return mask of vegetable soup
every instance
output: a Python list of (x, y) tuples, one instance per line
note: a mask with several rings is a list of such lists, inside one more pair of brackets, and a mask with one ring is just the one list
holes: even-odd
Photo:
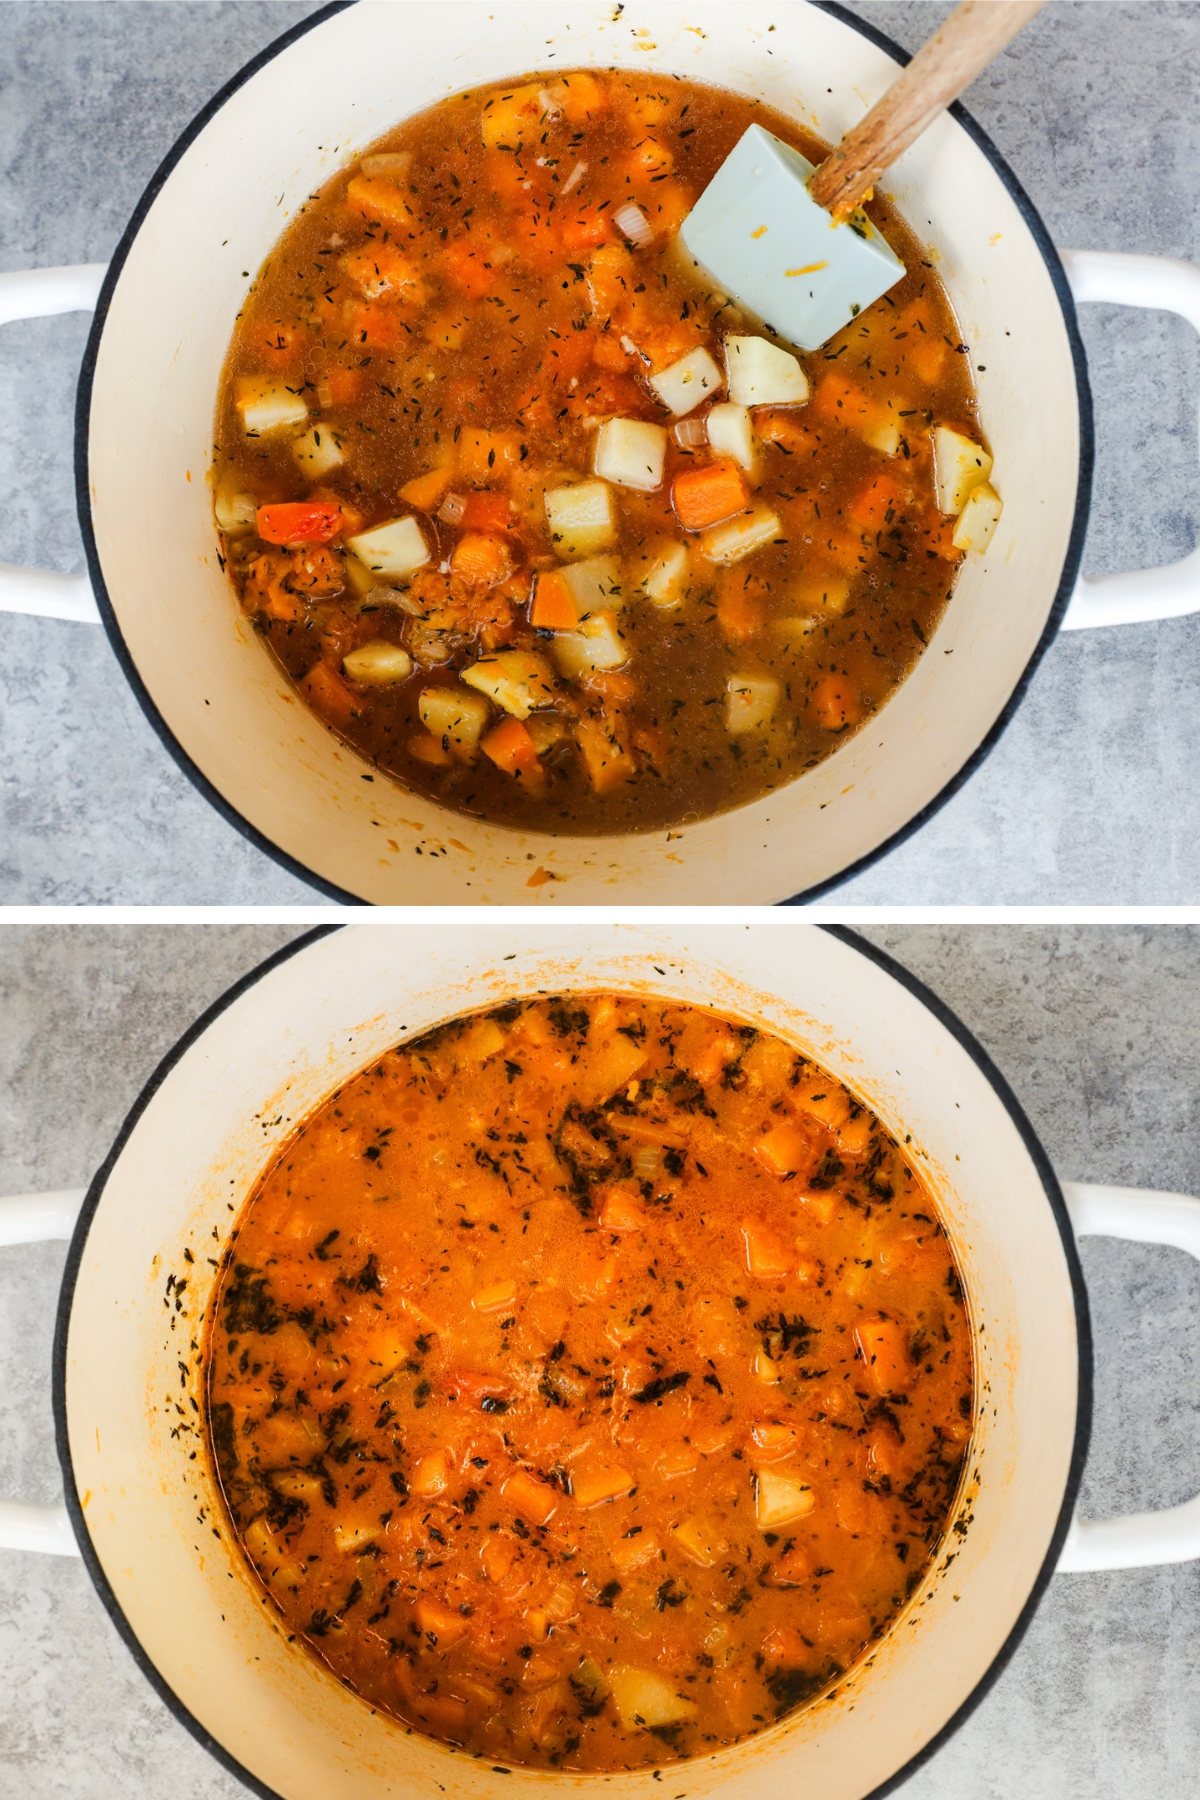
[(204, 1338), (206, 1421), (215, 1466), (244, 1555), (287, 1630), (373, 1708), (497, 1763), (599, 1772), (664, 1763), (738, 1742), (825, 1693), (883, 1636), (928, 1572), (949, 1523), (974, 1417), (972, 1337), (953, 1252), (909, 1152), (850, 1091), (779, 1038), (683, 1005), (594, 993), (539, 999), (457, 1021), (387, 1054), (332, 1095), (297, 1132), (247, 1200), (226, 1251)]
[(741, 134), (755, 121), (819, 162), (820, 144), (791, 120), (746, 97), (684, 79), (609, 71), (546, 74), (449, 98), (404, 124), (310, 198), (258, 274), (238, 319), (218, 400), (212, 480), (223, 558), (243, 605), (312, 710), (374, 767), (464, 813), (561, 834), (665, 829), (759, 797), (816, 765), (887, 700), (932, 636), (965, 553), (984, 549), (1000, 510), (977, 420), (969, 363), (943, 289), (918, 242), (882, 197), (868, 207), (909, 273), (820, 352), (800, 357), (718, 291), (678, 244), (677, 229)]

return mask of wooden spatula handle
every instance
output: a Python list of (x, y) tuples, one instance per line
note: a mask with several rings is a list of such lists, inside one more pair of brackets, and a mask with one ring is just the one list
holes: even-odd
[(864, 118), (818, 168), (808, 184), (813, 198), (837, 217), (847, 214), (943, 109), (961, 93), (1039, 10), (1046, 0), (963, 0)]

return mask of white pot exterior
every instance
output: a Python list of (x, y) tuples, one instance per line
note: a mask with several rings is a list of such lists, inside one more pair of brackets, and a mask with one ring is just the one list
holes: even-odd
[[(496, 1772), (376, 1716), (293, 1644), (243, 1576), (202, 1451), (193, 1404), (201, 1320), (237, 1207), (293, 1128), (333, 1088), (390, 1046), (463, 1011), (546, 990), (619, 988), (711, 1006), (779, 1032), (848, 1082), (897, 1133), (910, 1137), (960, 1258), (975, 1330), (982, 1407), (958, 1516), (970, 1521), (863, 1670), (844, 1681), (835, 1696), (749, 1742), (678, 1770), (688, 1795), (764, 1800), (784, 1792), (861, 1800), (925, 1750), (992, 1672), (1062, 1542), (1078, 1467), (1079, 1352), (1073, 1258), (1063, 1205), (1035, 1141), (977, 1057), (925, 1002), (863, 950), (815, 927), (568, 926), (548, 919), (542, 926), (360, 926), (323, 937), (254, 976), (169, 1059), (94, 1186), (71, 1251), (60, 1323), (55, 1402), (70, 1503), (100, 1590), (152, 1678), (216, 1753), (283, 1800), (365, 1800), (446, 1794), (525, 1800), (548, 1788), (629, 1797), (645, 1792), (646, 1777)], [(167, 1276), (188, 1278), (180, 1308)]]
[[(676, 831), (604, 839), (557, 838), (474, 822), (376, 777), (304, 708), (237, 607), (217, 562), (207, 482), (215, 392), (233, 321), (253, 276), (297, 207), (339, 167), (398, 120), (456, 90), (537, 67), (597, 64), (676, 72), (755, 94), (835, 141), (892, 80), (896, 63), (858, 30), (811, 5), (635, 4), (621, 11), (589, 0), (365, 0), (306, 31), (235, 89), (183, 151), (117, 258), (97, 320), (87, 437), (88, 493), (81, 495), (91, 571), (124, 662), (173, 740), (216, 797), (273, 849), (346, 897), (388, 904), (721, 904), (776, 901), (831, 881), (911, 825), (959, 775), (1002, 719), (1045, 635), (1065, 569), (1077, 561), (1081, 413), (1065, 288), (1004, 180), (962, 124), (943, 115), (889, 173), (888, 190), (937, 264), (969, 347), (1006, 512), (986, 557), (968, 557), (948, 612), (917, 668), (884, 709), (822, 765), (769, 798)], [(529, 877), (542, 867), (558, 878), (530, 888)]]

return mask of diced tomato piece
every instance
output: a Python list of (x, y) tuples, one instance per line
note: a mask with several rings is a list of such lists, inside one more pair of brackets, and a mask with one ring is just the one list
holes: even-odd
[(301, 502), (268, 504), (257, 509), (256, 528), (260, 537), (271, 544), (284, 545), (327, 542), (337, 535), (342, 525), (341, 508), (334, 502)]
[(745, 507), (748, 497), (748, 489), (740, 469), (733, 462), (720, 461), (686, 470), (676, 476), (672, 488), (672, 502), (681, 524), (688, 530), (702, 530), (730, 518)]
[(540, 792), (545, 784), (545, 774), (531, 736), (524, 724), (509, 716), (482, 740), (481, 749), (501, 771), (512, 776), (533, 792)]
[(513, 561), (509, 544), (504, 540), (487, 534), (470, 534), (460, 539), (452, 555), (450, 569), (453, 592), (457, 584), (464, 584), (472, 588), (487, 589), (495, 586), (506, 579), (512, 571)]
[(645, 1214), (639, 1199), (622, 1186), (613, 1186), (606, 1194), (599, 1220), (601, 1229), (610, 1233), (623, 1234), (638, 1232), (644, 1228), (646, 1221)]

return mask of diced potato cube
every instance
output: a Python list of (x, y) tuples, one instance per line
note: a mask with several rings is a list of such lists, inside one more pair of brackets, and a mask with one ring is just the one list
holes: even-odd
[(408, 652), (401, 647), (381, 639), (374, 639), (351, 652), (343, 659), (342, 670), (351, 681), (374, 686), (386, 686), (405, 680), (412, 673), (413, 662)]
[(653, 559), (640, 581), (640, 589), (655, 606), (664, 609), (676, 608), (683, 599), (690, 575), (690, 558), (686, 544), (661, 539), (651, 552)]
[(391, 520), (346, 540), (350, 549), (371, 572), (403, 577), (412, 573), (430, 561), (430, 552), (421, 528), (415, 518), (408, 516)]
[(380, 586), (376, 576), (359, 558), (353, 555), (347, 555), (343, 562), (343, 574), (347, 586), (355, 597), (361, 599)]
[(720, 1555), (722, 1547), (719, 1534), (708, 1520), (698, 1515), (686, 1520), (672, 1530), (672, 1538), (692, 1562), (703, 1568), (713, 1567)]
[(949, 428), (939, 426), (933, 431), (934, 472), (938, 506), (944, 514), (956, 515), (961, 512), (972, 489), (989, 478), (994, 460), (982, 447)]
[(730, 400), (748, 406), (801, 404), (809, 398), (808, 376), (797, 357), (759, 336), (731, 336), (724, 340)]
[(758, 505), (704, 532), (700, 538), (700, 551), (710, 561), (724, 565), (736, 563), (763, 547), (781, 534), (782, 527), (778, 516), (765, 506)]
[(565, 566), (559, 572), (566, 585), (576, 609), (578, 619), (583, 620), (598, 612), (618, 610), (623, 604), (623, 587), (620, 566), (616, 559), (610, 556), (598, 556)]
[(553, 654), (560, 672), (569, 680), (581, 680), (594, 673), (619, 668), (628, 660), (629, 652), (618, 630), (614, 613), (602, 612), (593, 615), (581, 622), (578, 631), (556, 633), (553, 642)]
[(871, 447), (889, 456), (895, 456), (899, 449), (901, 432), (898, 421), (887, 421), (862, 432), (862, 438)]
[(603, 421), (597, 433), (593, 461), (594, 474), (607, 481), (645, 492), (654, 491), (662, 485), (667, 436), (665, 428), (651, 423), (620, 418)]
[(301, 395), (284, 385), (251, 378), (244, 378), (238, 382), (236, 403), (247, 435), (260, 436), (279, 428), (304, 422), (308, 417), (308, 406)]
[(781, 683), (774, 677), (739, 675), (732, 675), (727, 680), (726, 730), (734, 735), (755, 731), (771, 721), (778, 703)]
[(503, 147), (514, 152), (522, 143), (530, 142), (537, 133), (544, 109), (539, 87), (536, 83), (495, 93), (485, 105), (480, 123), (483, 144), (490, 149)]
[(707, 417), (708, 441), (712, 448), (731, 457), (747, 470), (752, 469), (755, 459), (755, 444), (750, 411), (748, 406), (726, 401), (713, 407)]
[(796, 1173), (812, 1161), (808, 1136), (796, 1125), (784, 1121), (773, 1126), (754, 1146), (754, 1156), (770, 1172), (781, 1177)]
[(759, 1469), (756, 1476), (756, 1522), (762, 1530), (772, 1530), (805, 1516), (815, 1507), (815, 1496), (810, 1486), (797, 1478), (771, 1469)]
[(315, 481), (344, 464), (345, 456), (338, 437), (328, 425), (319, 423), (294, 441), (292, 448), (293, 454), (302, 472), (308, 479)]
[(393, 152), (376, 153), (362, 158), (360, 164), (363, 174), (372, 179), (381, 176), (396, 181), (403, 179), (408, 174), (414, 155), (411, 151)]
[(613, 1701), (622, 1725), (655, 1729), (694, 1718), (697, 1709), (694, 1703), (677, 1693), (674, 1685), (659, 1674), (618, 1664), (608, 1672), (608, 1682)]
[(516, 1284), (512, 1278), (502, 1278), (483, 1287), (473, 1295), (471, 1304), (474, 1310), (484, 1313), (488, 1313), (511, 1308), (516, 1296)]
[(972, 489), (961, 512), (952, 540), (955, 548), (982, 553), (989, 545), (1002, 511), (1003, 503), (991, 484), (984, 480)]
[(814, 613), (843, 613), (847, 605), (850, 594), (850, 581), (843, 577), (831, 576), (804, 580), (796, 584), (790, 591), (790, 598), (794, 604), (802, 606)]
[(478, 752), (479, 741), (491, 715), (489, 703), (482, 693), (468, 691), (457, 685), (425, 689), (418, 698), (418, 710), (422, 723), (450, 755), (463, 762), (473, 762)]
[(219, 528), (228, 535), (241, 535), (253, 529), (256, 523), (257, 509), (255, 497), (245, 492), (227, 488), (219, 488), (214, 495), (214, 514)]
[(334, 1536), (338, 1549), (345, 1553), (357, 1552), (380, 1537), (383, 1528), (377, 1520), (366, 1524), (355, 1524), (351, 1522), (339, 1522), (334, 1525)]
[(547, 1523), (557, 1509), (560, 1497), (558, 1491), (523, 1469), (517, 1469), (504, 1484), (503, 1494), (516, 1514), (537, 1526)]
[(546, 515), (555, 549), (566, 559), (584, 557), (611, 546), (616, 536), (617, 522), (611, 486), (599, 479), (547, 491), (544, 495)]
[(724, 386), (724, 376), (705, 348), (697, 347), (671, 366), (650, 378), (650, 384), (659, 398), (677, 418), (685, 415)]
[(590, 783), (595, 793), (604, 794), (633, 778), (637, 773), (637, 764), (628, 746), (620, 734), (623, 729), (612, 715), (603, 710), (590, 710), (575, 724), (575, 736)]
[(779, 1280), (788, 1274), (795, 1260), (776, 1235), (758, 1221), (750, 1220), (741, 1224), (747, 1272), (758, 1279)]
[(536, 707), (550, 704), (556, 690), (553, 674), (543, 658), (536, 654), (510, 649), (482, 659), (462, 672), (462, 680), (518, 719), (524, 721)]
[(620, 1467), (602, 1466), (576, 1470), (572, 1476), (572, 1494), (577, 1505), (586, 1510), (624, 1494), (634, 1485), (632, 1476)]

